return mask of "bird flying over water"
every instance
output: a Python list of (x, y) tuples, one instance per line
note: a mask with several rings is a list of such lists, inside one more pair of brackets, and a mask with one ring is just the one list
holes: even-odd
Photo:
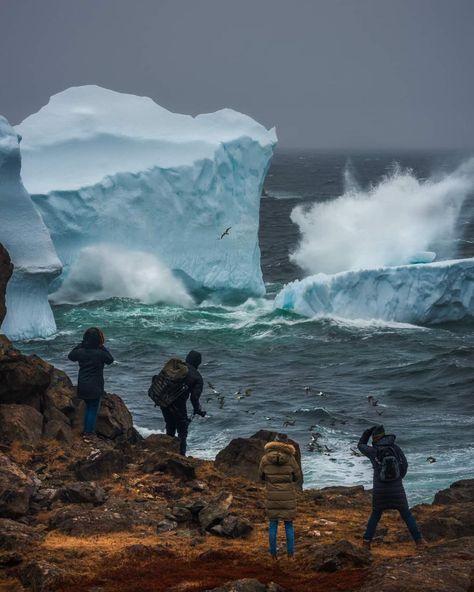
[(230, 227), (226, 228), (226, 229), (222, 234), (220, 237), (220, 241), (221, 240), (225, 237), (223, 236), (228, 236), (230, 231), (232, 227), (231, 225)]

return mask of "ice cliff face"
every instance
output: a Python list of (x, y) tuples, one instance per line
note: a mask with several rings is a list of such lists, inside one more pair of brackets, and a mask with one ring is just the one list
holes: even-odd
[(12, 339), (20, 339), (50, 336), (56, 329), (54, 318), (48, 301), (48, 288), (51, 280), (61, 272), (61, 265), (47, 229), (24, 187), (20, 176), (21, 160), (19, 143), (20, 139), (6, 119), (0, 116), (0, 241), (8, 251), (14, 266), (14, 273), (7, 286), (6, 299), (7, 313), (0, 330)]
[[(171, 113), (148, 98), (122, 94), (94, 86), (71, 88), (52, 97), (46, 106), (23, 121), (17, 128), (23, 139), (23, 180), (51, 233), (52, 239), (65, 268), (64, 281), (81, 258), (81, 251), (105, 244), (113, 254), (114, 246), (155, 256), (170, 269), (176, 270), (193, 285), (211, 289), (258, 295), (264, 293), (258, 239), (260, 193), (276, 140), (275, 130), (268, 131), (249, 117), (228, 109), (195, 117)], [(74, 282), (75, 300), (80, 300), (80, 291), (87, 288), (87, 277), (82, 288), (76, 271)], [(228, 235), (219, 241), (220, 234), (228, 227), (232, 227)], [(104, 265), (101, 258), (97, 257), (96, 266)]]
[(318, 274), (286, 285), (275, 299), (275, 308), (290, 310), (307, 317), (322, 316), (342, 317), (348, 319), (378, 319), (416, 324), (431, 324), (455, 321), (474, 316), (474, 258), (433, 263), (343, 272), (334, 275)]

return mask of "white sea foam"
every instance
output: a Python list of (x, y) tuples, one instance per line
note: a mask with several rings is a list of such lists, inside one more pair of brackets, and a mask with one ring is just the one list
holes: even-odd
[(474, 159), (470, 159), (451, 174), (425, 180), (418, 180), (413, 173), (397, 168), (377, 185), (364, 192), (359, 188), (350, 167), (346, 167), (345, 178), (346, 193), (332, 201), (314, 204), (309, 210), (299, 205), (293, 210), (291, 218), (300, 228), (301, 242), (290, 258), (308, 273), (335, 273), (349, 270), (401, 265), (408, 263), (432, 261), (431, 248), (441, 241), (453, 241), (458, 217), (465, 198), (474, 190)]
[(147, 253), (122, 249), (106, 244), (95, 245), (82, 250), (70, 273), (57, 292), (50, 297), (54, 303), (67, 303), (72, 304), (89, 301), (102, 300), (114, 297), (122, 297), (135, 299), (148, 304), (158, 303), (175, 304), (183, 306), (190, 306), (194, 303), (181, 281), (155, 256)]

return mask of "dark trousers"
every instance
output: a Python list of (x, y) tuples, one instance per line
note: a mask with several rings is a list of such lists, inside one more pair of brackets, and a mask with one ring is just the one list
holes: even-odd
[(86, 409), (84, 419), (84, 434), (91, 434), (95, 433), (95, 429), (97, 417), (99, 410), (101, 401), (101, 397), (94, 399), (85, 399)]
[(187, 413), (182, 410), (172, 406), (168, 408), (161, 408), (162, 413), (165, 421), (167, 435), (174, 437), (177, 434), (180, 441), (180, 454), (185, 455), (187, 447), (187, 440), (189, 421)]
[[(413, 539), (417, 541), (421, 540), (422, 536), (415, 519), (410, 510), (407, 508), (399, 511), (401, 517), (405, 522)], [(383, 515), (383, 510), (376, 510), (374, 509), (369, 519), (363, 539), (367, 541), (371, 541), (375, 533), (378, 523)]]

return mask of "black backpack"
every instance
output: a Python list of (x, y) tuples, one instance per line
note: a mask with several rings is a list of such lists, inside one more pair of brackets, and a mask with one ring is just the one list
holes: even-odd
[(391, 482), (401, 478), (401, 465), (399, 456), (393, 446), (376, 446), (376, 460), (378, 471), (379, 480), (382, 482)]
[(167, 408), (171, 406), (179, 397), (188, 391), (188, 387), (185, 381), (188, 374), (188, 368), (186, 363), (179, 359), (173, 358), (168, 361), (158, 375), (155, 375), (152, 380), (152, 383), (148, 391), (148, 396), (152, 399), (156, 406)]

